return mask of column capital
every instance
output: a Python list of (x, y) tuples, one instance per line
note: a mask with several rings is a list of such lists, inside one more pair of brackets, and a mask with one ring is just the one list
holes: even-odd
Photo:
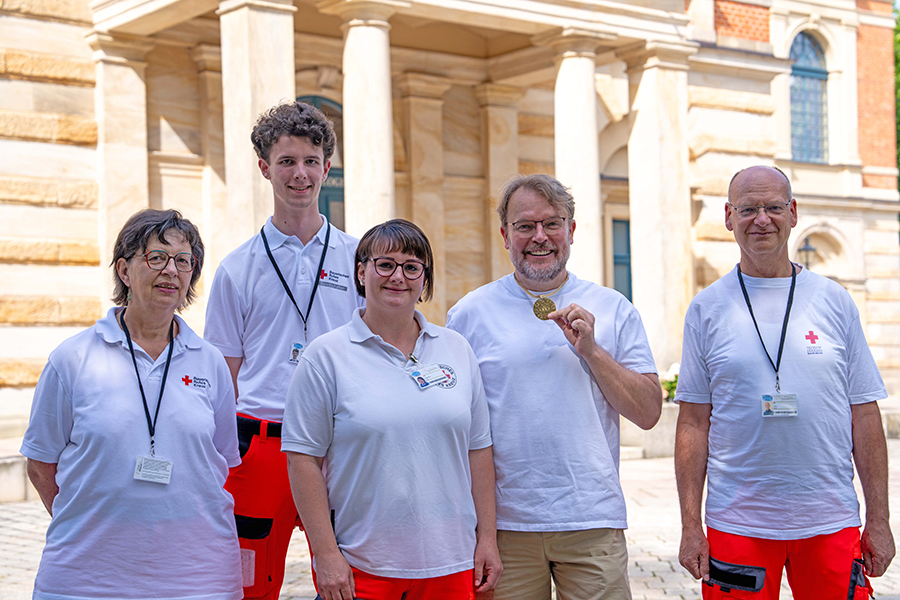
[(695, 42), (679, 42), (643, 41), (622, 48), (616, 51), (616, 55), (627, 64), (628, 71), (638, 71), (651, 68), (660, 68), (672, 70), (689, 70), (688, 61), (690, 57), (698, 51), (700, 44)]
[(430, 75), (418, 73), (407, 72), (398, 76), (397, 79), (402, 97), (417, 97), (442, 100), (444, 93), (450, 89), (451, 85), (450, 80), (444, 77)]
[(221, 47), (209, 44), (199, 44), (191, 49), (191, 56), (197, 67), (198, 72), (207, 72), (209, 71), (222, 73), (222, 64)]
[(475, 94), (480, 106), (503, 106), (513, 108), (518, 108), (518, 101), (523, 97), (525, 92), (522, 88), (494, 83), (485, 83), (475, 87)]
[(94, 52), (92, 57), (95, 62), (101, 63), (132, 64), (136, 63), (143, 64), (146, 56), (154, 46), (154, 42), (150, 39), (142, 36), (119, 34), (93, 30), (84, 36)]
[(336, 15), (343, 19), (345, 23), (351, 26), (362, 25), (386, 25), (389, 18), (399, 10), (410, 7), (411, 3), (405, 0), (321, 0), (316, 3), (316, 7), (321, 13)]
[(616, 40), (618, 35), (613, 32), (599, 31), (572, 27), (561, 27), (532, 37), (533, 44), (537, 46), (549, 46), (557, 56), (571, 55), (594, 56), (598, 47), (604, 43)]
[(221, 16), (240, 9), (247, 8), (252, 8), (258, 10), (293, 13), (299, 10), (293, 4), (292, 0), (223, 0), (219, 2), (219, 7), (216, 12), (216, 16)]

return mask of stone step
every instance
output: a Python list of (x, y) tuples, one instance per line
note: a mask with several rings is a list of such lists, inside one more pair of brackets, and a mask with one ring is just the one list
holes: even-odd
[(26, 471), (26, 458), (19, 453), (22, 437), (9, 438), (0, 438), (0, 502), (16, 502), (39, 499), (38, 495), (28, 479)]
[(629, 460), (644, 459), (644, 448), (641, 446), (620, 446), (620, 461), (625, 460)]

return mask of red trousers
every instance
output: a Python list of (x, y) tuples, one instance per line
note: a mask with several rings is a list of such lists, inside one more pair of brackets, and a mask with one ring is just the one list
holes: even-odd
[[(285, 560), (290, 540), (294, 527), (302, 527), (292, 496), (287, 473), (286, 455), (281, 452), (281, 437), (268, 437), (268, 422), (261, 422), (259, 434), (253, 436), (239, 466), (230, 469), (224, 488), (235, 498), (235, 516), (242, 557), (242, 570), (244, 577), (244, 599), (278, 600), (284, 577)], [(247, 440), (242, 440), (242, 453), (243, 447)]]
[(439, 577), (420, 579), (390, 578), (369, 574), (352, 567), (356, 600), (475, 600), (473, 569)]
[(773, 540), (733, 535), (708, 528), (707, 534), (710, 546), (710, 582), (703, 585), (703, 600), (751, 599), (756, 600), (779, 600), (782, 572), (786, 570), (789, 583), (795, 600), (869, 600), (872, 590), (862, 566), (859, 528), (850, 527), (831, 534), (796, 540)]

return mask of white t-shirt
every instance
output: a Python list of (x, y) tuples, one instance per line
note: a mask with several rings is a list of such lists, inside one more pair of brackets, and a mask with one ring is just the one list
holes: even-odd
[[(803, 269), (798, 274), (779, 373), (782, 394), (797, 394), (797, 416), (764, 418), (763, 395), (775, 395), (775, 372), (765, 353), (743, 297), (735, 269), (698, 294), (692, 301), (685, 320), (683, 352), (676, 401), (712, 404), (707, 475), (706, 525), (731, 534), (771, 539), (802, 539), (860, 525), (858, 500), (853, 485), (851, 406), (884, 398), (887, 394), (863, 334), (857, 310), (850, 296), (839, 284)], [(756, 278), (743, 275), (754, 313), (771, 360), (776, 362), (791, 278)]]
[[(465, 340), (456, 333), (428, 323), (418, 311), (415, 315), (422, 329), (413, 352), (418, 364), (371, 332), (357, 310), (348, 324), (312, 342), (289, 385), (282, 436), (282, 450), (326, 458), (326, 480), (330, 507), (334, 512), (335, 535), (341, 551), (352, 566), (376, 576), (417, 579), (443, 576), (473, 568), (477, 521), (472, 494), (468, 451), (491, 446), (489, 418), (477, 362)], [(451, 377), (449, 381), (421, 389), (411, 374), (435, 364)]]
[[(115, 319), (115, 307), (92, 327), (67, 340), (52, 353), (36, 387), (30, 422), (20, 451), (30, 459), (58, 465), (56, 478), (59, 488), (33, 593), (35, 600), (80, 600), (90, 598), (233, 600), (241, 599), (240, 554), (233, 514), (233, 499), (223, 488), (229, 467), (239, 464), (232, 378), (220, 353), (194, 333), (179, 316), (173, 352), (156, 427), (156, 458), (172, 461), (171, 481), (166, 485), (133, 479), (138, 456), (149, 456), (150, 436), (132, 359), (124, 336)], [(135, 354), (151, 416), (155, 413), (169, 347), (154, 361), (135, 344)]]
[[(365, 304), (355, 289), (354, 258), (358, 240), (332, 226), (328, 248), (311, 312), (307, 318), (308, 330), (305, 337), (303, 321), (287, 294), (267, 255), (261, 236), (257, 234), (228, 255), (221, 263), (214, 278), (207, 306), (205, 338), (220, 350), (224, 356), (243, 358), (237, 381), (239, 395), (238, 412), (258, 419), (281, 422), (288, 383), (308, 342), (348, 321), (354, 309)], [(270, 249), (286, 282), (290, 287), (298, 307), (306, 315), (324, 245), (327, 223), (305, 246), (294, 236), (287, 236), (273, 226), (270, 218), (264, 226)]]
[[(626, 528), (625, 500), (619, 483), (619, 415), (604, 398), (585, 361), (578, 355), (555, 322), (536, 319), (533, 312), (534, 299), (528, 296), (509, 275), (469, 293), (449, 311), (447, 327), (461, 333), (471, 344), (480, 366), (491, 416), (493, 447), (497, 476), (497, 528), (518, 531), (570, 531), (597, 528)], [(560, 309), (574, 302), (595, 315), (595, 341), (621, 365), (640, 374), (657, 372), (640, 318), (633, 306), (618, 292), (569, 275), (569, 281), (551, 298)]]

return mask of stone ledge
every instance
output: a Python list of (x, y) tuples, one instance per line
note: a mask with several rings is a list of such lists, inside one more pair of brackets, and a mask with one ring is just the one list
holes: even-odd
[(96, 182), (91, 180), (58, 180), (8, 176), (0, 176), (0, 202), (56, 206), (68, 208), (96, 208), (98, 201), (98, 186)]
[(17, 502), (35, 500), (40, 498), (28, 479), (26, 468), (26, 460), (24, 456), (0, 458), (0, 502)]
[(39, 359), (24, 359), (0, 358), (0, 387), (34, 387), (37, 383), (46, 361)]
[(697, 86), (689, 86), (689, 103), (690, 107), (726, 110), (764, 115), (772, 115), (775, 111), (775, 103), (772, 96), (762, 94), (721, 89), (716, 89)]
[[(92, 297), (64, 296), (59, 297), (47, 296), (9, 296), (0, 296), (0, 323), (15, 325), (81, 325), (86, 326), (94, 324), (101, 315), (102, 308), (99, 298)], [(2, 363), (0, 363), (0, 386), (4, 385)]]
[(517, 119), (518, 131), (519, 135), (529, 135), (547, 137), (554, 137), (555, 133), (554, 117), (550, 116), (519, 113)]
[(553, 163), (518, 160), (518, 170), (519, 174), (525, 175), (541, 173), (548, 174), (552, 176), (555, 174), (555, 167)]
[(31, 264), (82, 265), (98, 266), (100, 259), (98, 243), (91, 241), (78, 241), (0, 237), (0, 263)]
[(774, 158), (776, 151), (776, 143), (773, 139), (759, 138), (750, 138), (734, 136), (727, 136), (708, 134), (700, 134), (691, 139), (689, 149), (691, 162), (710, 152), (756, 156), (766, 158)]
[(36, 141), (61, 144), (84, 145), (97, 145), (97, 124), (95, 120), (69, 115), (40, 113), (6, 110), (0, 110), (0, 138)]
[(0, 48), (0, 76), (16, 79), (22, 79), (74, 85), (91, 86), (95, 85), (95, 66), (92, 61), (72, 58), (49, 54), (36, 53), (7, 48)]
[(87, 2), (76, 0), (0, 0), (0, 11), (9, 13), (89, 25), (91, 21), (91, 13)]
[(734, 242), (734, 236), (732, 232), (727, 229), (724, 223), (715, 223), (702, 221), (696, 223), (694, 227), (697, 241), (732, 242)]

